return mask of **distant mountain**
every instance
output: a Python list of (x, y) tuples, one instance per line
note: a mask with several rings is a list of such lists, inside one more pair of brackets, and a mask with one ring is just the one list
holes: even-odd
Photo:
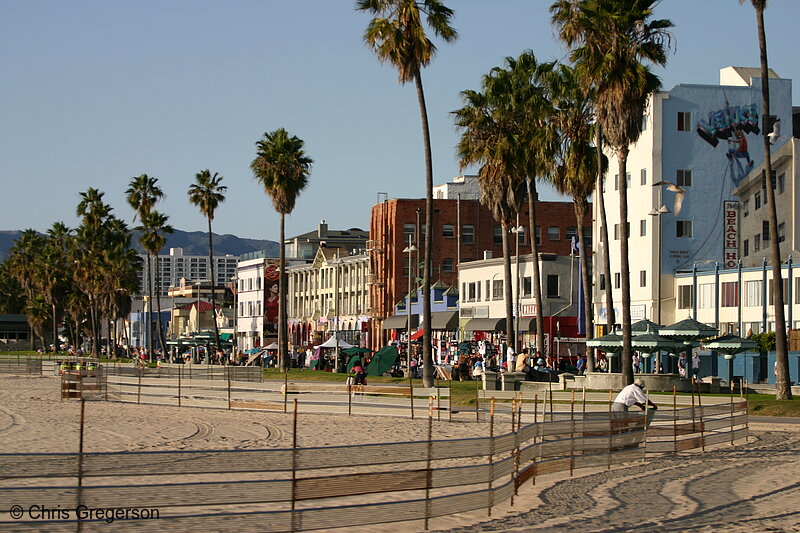
[[(279, 252), (279, 243), (270, 240), (248, 239), (229, 234), (222, 235), (212, 234), (212, 238), (214, 255), (240, 255), (251, 252), (266, 250), (268, 256), (277, 257)], [(167, 243), (160, 253), (168, 254), (170, 248), (183, 248), (184, 255), (208, 255), (208, 233), (199, 231), (189, 232), (175, 229), (174, 233), (167, 235)], [(4, 261), (8, 256), (9, 251), (15, 240), (21, 236), (22, 231), (0, 231), (0, 261)], [(138, 242), (138, 232), (134, 231), (133, 244), (140, 253), (144, 253)]]

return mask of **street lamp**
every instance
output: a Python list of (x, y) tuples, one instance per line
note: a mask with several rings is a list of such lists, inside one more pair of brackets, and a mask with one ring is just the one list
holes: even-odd
[(411, 374), (411, 332), (410, 334), (411, 326), (411, 286), (412, 272), (411, 268), (412, 260), (412, 253), (417, 252), (418, 248), (412, 243), (412, 235), (409, 233), (409, 244), (402, 252), (408, 254), (408, 276), (407, 313), (407, 354), (409, 377)]
[[(648, 213), (658, 221), (657, 238), (658, 258), (656, 271), (657, 293), (656, 311), (657, 323), (660, 327), (662, 323), (661, 311), (662, 295), (662, 216), (671, 213), (670, 209), (661, 202), (661, 190), (659, 187), (659, 203), (660, 207), (658, 209), (654, 208)], [(660, 350), (657, 357), (660, 364)]]
[(519, 329), (520, 307), (520, 286), (519, 245), (520, 235), (524, 230), (524, 226), (519, 225), (519, 213), (517, 213), (516, 220), (516, 225), (511, 229), (511, 233), (515, 235), (515, 266), (516, 270), (515, 285), (515, 309), (514, 316), (515, 320), (514, 325), (514, 350), (515, 354), (519, 354), (519, 340), (520, 334)]

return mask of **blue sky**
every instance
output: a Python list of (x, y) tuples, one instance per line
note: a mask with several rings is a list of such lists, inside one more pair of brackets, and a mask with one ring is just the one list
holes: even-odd
[[(170, 223), (181, 230), (205, 230), (205, 221), (185, 194), (198, 171), (206, 168), (223, 175), (229, 196), (216, 213), (214, 232), (278, 240), (278, 219), (267, 196), (253, 179), (248, 165), (255, 155), (254, 144), (265, 132), (284, 127), (305, 141), (308, 154), (315, 161), (310, 182), (287, 221), (287, 235), (310, 231), (324, 218), (331, 228), (368, 227), (370, 209), (380, 191), (392, 197), (424, 198), (424, 166), (418, 105), (413, 85), (400, 86), (391, 67), (380, 64), (361, 39), (369, 16), (355, 11), (351, 0), (120, 1), (98, 0), (0, 0), (0, 175), (4, 189), (0, 201), (0, 230), (32, 228), (43, 231), (57, 220), (75, 227), (78, 193), (94, 186), (104, 191), (116, 214), (130, 223), (133, 213), (123, 199), (130, 177), (145, 173), (158, 178), (168, 197), (156, 207), (170, 216)], [(439, 44), (439, 54), (423, 73), (432, 135), (435, 183), (443, 183), (459, 173), (454, 148), (458, 137), (449, 113), (461, 106), (459, 91), (478, 88), (481, 76), (506, 58), (531, 48), (540, 60), (564, 59), (565, 53), (549, 24), (548, 0), (450, 0), (460, 38), (453, 44)], [(718, 70), (725, 66), (759, 66), (754, 9), (735, 0), (663, 0), (655, 16), (673, 20), (677, 48), (665, 69), (657, 69), (667, 90), (678, 83), (718, 84)], [(793, 45), (800, 4), (794, 0), (772, 0), (765, 14), (770, 65), (781, 77), (800, 80), (800, 65)], [(541, 198), (557, 199), (551, 191)]]

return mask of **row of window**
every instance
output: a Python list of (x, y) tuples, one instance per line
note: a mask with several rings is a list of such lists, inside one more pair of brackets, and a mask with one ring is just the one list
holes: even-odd
[[(647, 287), (647, 271), (643, 270), (639, 272), (639, 287)], [(621, 273), (618, 272), (614, 274), (614, 287), (617, 289), (621, 288)], [(606, 289), (605, 275), (600, 273), (599, 280), (599, 290), (602, 291)]]
[[(498, 300), (504, 299), (504, 280), (500, 279), (489, 280), (472, 282), (462, 282), (462, 299), (466, 302), (476, 302)], [(560, 276), (547, 274), (545, 278), (544, 296), (548, 298), (560, 298)], [(523, 299), (532, 297), (532, 276), (520, 277), (521, 287), (520, 295)], [(482, 294), (482, 286), (486, 288)]]
[[(759, 210), (763, 205), (766, 206), (766, 180), (762, 177), (762, 191), (758, 191), (753, 194), (753, 207), (754, 211)], [(772, 170), (772, 185), (777, 195), (783, 194), (785, 191), (785, 173), (783, 173), (779, 176), (775, 177), (776, 172)], [(749, 216), (750, 208), (750, 199), (749, 198), (742, 200), (742, 216), (745, 217)]]
[[(769, 221), (762, 221), (762, 232), (753, 236), (753, 252), (761, 251), (763, 243), (764, 250), (767, 248), (767, 244), (770, 239)], [(785, 241), (785, 223), (780, 223), (778, 226), (778, 242), (780, 243)], [(745, 239), (742, 243), (742, 253), (744, 257), (750, 256), (750, 239)]]
[[(676, 237), (687, 238), (691, 238), (693, 235), (693, 226), (692, 221), (677, 220), (676, 223)], [(641, 219), (639, 225), (640, 227), (639, 234), (643, 237), (647, 235), (647, 219)], [(619, 241), (622, 237), (621, 232), (621, 224), (615, 224), (614, 229), (614, 239)], [(628, 239), (630, 236), (630, 222), (626, 223), (627, 235)]]
[[(688, 187), (692, 186), (692, 170), (688, 169), (678, 169), (676, 172), (676, 184), (681, 187)], [(647, 169), (640, 169), (640, 185), (647, 185)], [(620, 184), (619, 174), (615, 174), (615, 182), (614, 189), (615, 191), (619, 190)], [(631, 174), (626, 172), (626, 188), (631, 188)]]
[[(742, 306), (747, 307), (758, 307), (763, 305), (763, 280), (758, 280), (744, 281), (742, 297)], [(720, 307), (739, 307), (739, 281), (731, 282), (721, 282), (719, 291)], [(699, 283), (697, 291), (697, 308), (715, 308), (715, 283)], [(678, 287), (678, 309), (689, 309), (693, 307), (693, 285), (684, 285)], [(773, 279), (768, 279), (767, 305), (774, 305)], [(796, 277), (794, 285), (794, 304), (800, 304), (800, 277)], [(784, 296), (788, 298), (788, 279), (784, 278), (783, 283)]]
[[(475, 233), (475, 229), (474, 225), (465, 224), (461, 226), (461, 240), (463, 244), (474, 244)], [(412, 223), (405, 223), (403, 230), (403, 243), (416, 243), (416, 224)], [(549, 241), (558, 241), (562, 239), (560, 226), (549, 226), (547, 229), (547, 236)], [(442, 224), (442, 237), (447, 238), (456, 238), (455, 226), (451, 224)], [(527, 241), (527, 232), (525, 226), (520, 226), (518, 231), (514, 232), (517, 236), (517, 240), (520, 245), (526, 245)], [(493, 244), (498, 245), (502, 244), (502, 226), (493, 226)], [(568, 226), (565, 230), (564, 239), (570, 241), (578, 236), (577, 226)], [(421, 231), (420, 242), (424, 242), (426, 230), (425, 224), (420, 224)], [(541, 227), (536, 226), (536, 236), (537, 243), (541, 242)], [(588, 227), (583, 229), (587, 239), (589, 239), (591, 234), (591, 227)]]

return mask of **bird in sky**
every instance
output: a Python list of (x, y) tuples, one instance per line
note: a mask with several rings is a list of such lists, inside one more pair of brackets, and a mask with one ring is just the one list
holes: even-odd
[(676, 193), (673, 210), (674, 215), (676, 216), (681, 212), (682, 205), (686, 191), (685, 189), (671, 182), (665, 181), (660, 181), (652, 185), (654, 186), (665, 186), (668, 191)]

